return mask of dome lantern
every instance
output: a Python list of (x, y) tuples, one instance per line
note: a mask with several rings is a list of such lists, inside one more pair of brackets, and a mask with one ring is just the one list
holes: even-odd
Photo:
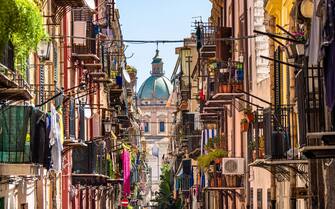
[(152, 69), (151, 74), (154, 76), (160, 76), (164, 75), (163, 67), (163, 63), (161, 58), (159, 56), (159, 51), (157, 48), (156, 53), (152, 60), (153, 60), (151, 64), (152, 64)]

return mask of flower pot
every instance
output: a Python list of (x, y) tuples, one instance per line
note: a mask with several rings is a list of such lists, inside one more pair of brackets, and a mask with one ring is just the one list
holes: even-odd
[(254, 121), (254, 114), (250, 113), (249, 112), (246, 116), (249, 123)]
[(215, 164), (221, 164), (222, 162), (222, 158), (217, 158), (219, 159), (215, 159)]
[(248, 123), (241, 123), (241, 132), (244, 132), (248, 130)]
[(234, 84), (233, 87), (233, 92), (237, 92), (237, 93), (241, 91), (242, 90), (243, 92), (243, 85), (239, 83), (240, 84)]
[(219, 89), (220, 93), (231, 93), (232, 89), (231, 90), (231, 85), (227, 84), (220, 84), (220, 85)]

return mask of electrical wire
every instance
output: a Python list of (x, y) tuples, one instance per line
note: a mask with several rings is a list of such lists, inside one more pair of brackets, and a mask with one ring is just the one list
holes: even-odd
[[(184, 40), (146, 40), (126, 39), (118, 39), (120, 40), (112, 39), (103, 39), (105, 40), (100, 40), (102, 43), (107, 42), (121, 42), (133, 44), (157, 44), (159, 43), (164, 44), (179, 43), (183, 43), (186, 41)], [(212, 41), (230, 41), (241, 40), (246, 39), (255, 38), (259, 36), (266, 36), (262, 34), (254, 34), (256, 35), (241, 36), (237, 37), (217, 38), (209, 39)], [(75, 36), (65, 36), (67, 38), (85, 39), (88, 40), (96, 40), (100, 38), (97, 38), (85, 37)], [(52, 38), (56, 39), (59, 38), (64, 38), (64, 36), (53, 36)]]

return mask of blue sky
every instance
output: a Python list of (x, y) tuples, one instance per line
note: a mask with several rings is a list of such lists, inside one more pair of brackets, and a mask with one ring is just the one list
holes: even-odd
[[(189, 36), (192, 30), (191, 26), (194, 19), (192, 17), (202, 16), (202, 21), (207, 21), (210, 14), (211, 4), (209, 0), (116, 0), (116, 5), (120, 12), (120, 16), (121, 26), (124, 38), (130, 40), (181, 40), (185, 37)], [(132, 58), (127, 59), (127, 63), (137, 68), (138, 70), (138, 89), (143, 82), (150, 74), (152, 57), (154, 56), (156, 48), (156, 44), (133, 44), (125, 43), (129, 46), (126, 51), (126, 56), (130, 56), (134, 53)], [(170, 78), (176, 61), (175, 51), (175, 47), (181, 46), (181, 42), (177, 44), (159, 44), (160, 55), (163, 59), (165, 72), (167, 77)]]

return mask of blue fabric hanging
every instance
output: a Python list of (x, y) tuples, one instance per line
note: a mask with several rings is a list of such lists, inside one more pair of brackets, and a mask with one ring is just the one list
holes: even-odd
[(201, 172), (201, 188), (205, 187), (205, 176), (203, 172)]
[(194, 179), (193, 172), (193, 168), (191, 168), (191, 175), (190, 182), (190, 186), (191, 188), (194, 184)]

